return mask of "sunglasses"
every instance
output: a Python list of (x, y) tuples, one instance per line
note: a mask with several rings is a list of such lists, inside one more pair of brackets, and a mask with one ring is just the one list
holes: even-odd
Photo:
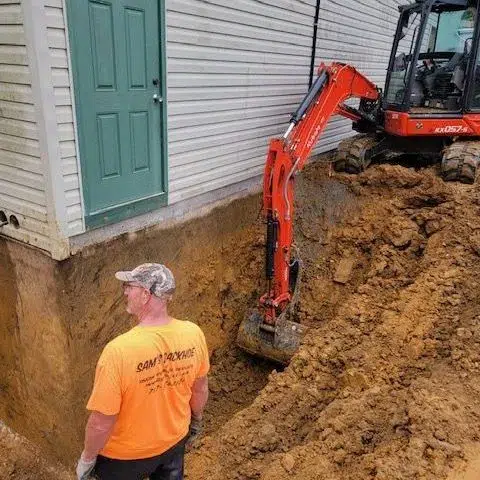
[(123, 286), (124, 288), (129, 287), (133, 288), (133, 287), (145, 289), (145, 287), (144, 286), (133, 283), (127, 282), (123, 282)]

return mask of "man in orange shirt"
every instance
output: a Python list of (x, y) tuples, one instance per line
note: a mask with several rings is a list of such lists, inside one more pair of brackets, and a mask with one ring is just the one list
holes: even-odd
[(147, 477), (153, 480), (183, 480), (183, 469), (185, 442), (200, 433), (203, 410), (208, 399), (208, 383), (209, 357), (204, 335), (199, 327), (191, 322), (174, 319), (167, 314), (167, 304), (175, 290), (175, 282), (172, 272), (162, 264), (142, 264), (131, 271), (117, 272), (115, 276), (122, 281), (127, 302), (127, 312), (135, 316), (139, 322), (137, 326), (107, 344), (97, 364), (94, 386), (86, 408), (91, 411), (86, 428), (84, 449), (77, 465), (77, 480), (87, 480), (91, 475), (101, 480), (142, 480)]

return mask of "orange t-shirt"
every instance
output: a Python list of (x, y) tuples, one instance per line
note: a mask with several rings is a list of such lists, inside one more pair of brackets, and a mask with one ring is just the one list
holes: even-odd
[(112, 434), (107, 443), (100, 453), (106, 457), (123, 460), (149, 458), (161, 454), (184, 438), (188, 432), (191, 414), (189, 402), (192, 394), (192, 387), (195, 380), (206, 375), (209, 369), (209, 358), (205, 338), (200, 328), (191, 322), (174, 319), (169, 323), (161, 326), (144, 327), (137, 326), (107, 344), (97, 364), (93, 390), (87, 405), (88, 410), (97, 411), (106, 415), (118, 415)]

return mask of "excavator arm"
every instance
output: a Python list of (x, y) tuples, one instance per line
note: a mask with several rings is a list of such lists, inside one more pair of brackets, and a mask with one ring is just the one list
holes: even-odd
[(260, 303), (265, 312), (265, 323), (275, 325), (276, 317), (284, 311), (291, 299), (292, 281), (290, 277), (291, 264), (291, 251), (293, 240), (293, 209), (294, 175), (304, 167), (306, 161), (332, 115), (339, 114), (356, 121), (362, 119), (361, 113), (342, 104), (348, 99), (354, 97), (362, 99), (375, 100), (379, 97), (379, 89), (352, 66), (333, 62), (329, 67), (322, 63), (319, 68), (317, 79), (297, 111), (293, 114), (288, 128), (283, 138), (271, 140), (264, 173), (263, 198), (263, 212), (267, 222), (266, 275), (269, 287), (265, 295), (261, 297)]
[(307, 159), (332, 115), (339, 114), (356, 121), (365, 119), (359, 111), (344, 105), (345, 100), (354, 97), (375, 101), (379, 96), (379, 89), (353, 67), (340, 63), (320, 64), (317, 79), (296, 112), (292, 116), (288, 129), (282, 138), (271, 139), (264, 173), (263, 196), (263, 212), (267, 225), (266, 254), (266, 266), (267, 290), (260, 300), (260, 310), (242, 322), (237, 339), (239, 346), (252, 353), (286, 364), (298, 345), (301, 325), (285, 320), (287, 310), (292, 307), (300, 266), (298, 260), (292, 259), (293, 237), (293, 215), (294, 175), (303, 168)]

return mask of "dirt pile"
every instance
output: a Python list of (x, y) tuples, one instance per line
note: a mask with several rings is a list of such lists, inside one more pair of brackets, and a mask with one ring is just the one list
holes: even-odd
[(271, 363), (253, 358), (232, 345), (213, 352), (211, 359), (211, 369), (209, 375), (209, 399), (205, 414), (205, 435), (212, 435), (230, 419), (235, 413), (253, 402), (259, 392), (267, 383), (269, 374), (273, 367)]
[[(272, 365), (243, 354), (232, 345), (239, 323), (248, 307), (252, 307), (263, 292), (264, 224), (257, 218), (260, 197), (241, 200), (206, 217), (168, 231), (149, 231), (142, 235), (127, 235), (107, 245), (87, 251), (55, 267), (68, 315), (68, 328), (76, 379), (73, 406), (68, 398), (58, 400), (78, 413), (69, 425), (72, 438), (61, 437), (63, 458), (73, 459), (80, 452), (85, 418), (84, 405), (91, 387), (96, 360), (107, 341), (131, 327), (113, 273), (153, 258), (172, 264), (180, 287), (171, 311), (177, 317), (196, 321), (205, 332), (212, 352), (211, 397), (206, 413), (206, 431), (197, 448), (187, 456), (187, 475), (189, 480), (282, 480), (286, 479), (473, 480), (480, 478), (480, 305), (480, 187), (443, 183), (433, 168), (416, 171), (398, 166), (375, 166), (360, 176), (330, 175), (323, 164), (313, 164), (297, 179), (296, 193), (295, 238), (305, 264), (298, 316), (310, 329), (298, 354), (283, 372), (272, 371)], [(41, 479), (68, 478), (62, 469), (48, 467), (37, 449), (4, 428), (0, 428), (0, 478)], [(58, 434), (47, 426), (44, 433), (58, 443)], [(15, 321), (13, 312), (6, 311), (7, 327)]]
[[(311, 327), (299, 352), (284, 372), (271, 374), (267, 385), (251, 406), (238, 413), (218, 431), (204, 439), (201, 448), (188, 456), (188, 479), (280, 480), (296, 478), (321, 480), (378, 479), (383, 480), (465, 478), (461, 473), (480, 452), (479, 434), (480, 428), (480, 306), (477, 300), (480, 290), (480, 189), (478, 185), (470, 186), (443, 183), (432, 168), (418, 172), (398, 166), (376, 166), (360, 176), (336, 176), (337, 183), (328, 178), (322, 165), (313, 165), (298, 181), (296, 236), (306, 263), (300, 309), (300, 319)], [(328, 186), (337, 190), (337, 200), (323, 205)], [(337, 227), (331, 225), (342, 216), (338, 209), (348, 213)], [(330, 190), (329, 198), (334, 200), (336, 194)]]
[(31, 480), (73, 480), (74, 476), (72, 472), (67, 472), (62, 466), (58, 465), (53, 466), (45, 460), (38, 448), (34, 446), (24, 438), (14, 433), (0, 421), (0, 479)]

